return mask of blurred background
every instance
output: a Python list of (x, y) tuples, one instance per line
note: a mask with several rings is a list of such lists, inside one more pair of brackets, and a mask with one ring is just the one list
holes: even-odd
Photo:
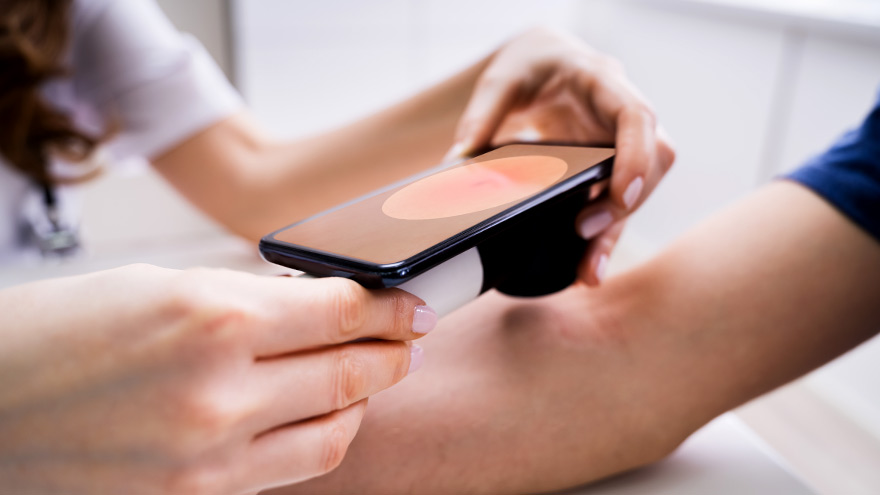
[[(513, 34), (537, 23), (564, 28), (623, 61), (631, 77), (656, 107), (659, 118), (677, 144), (679, 160), (666, 180), (631, 222), (622, 245), (637, 257), (649, 256), (698, 221), (825, 148), (844, 130), (858, 123), (875, 98), (880, 82), (880, 2), (872, 0), (370, 0), (192, 0), (158, 1), (179, 28), (199, 38), (237, 86), (261, 122), (279, 136), (307, 136), (345, 123), (392, 103), (474, 62)], [(180, 200), (149, 171), (134, 166), (87, 185), (85, 237), (91, 253), (98, 255), (167, 242), (202, 242), (224, 235), (220, 229)], [(808, 377), (802, 384), (823, 402), (848, 418), (865, 434), (880, 441), (880, 343), (877, 339)]]

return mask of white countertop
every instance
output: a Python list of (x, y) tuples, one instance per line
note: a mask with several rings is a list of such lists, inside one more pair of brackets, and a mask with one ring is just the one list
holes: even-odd
[(565, 495), (635, 495), (648, 494), (703, 495), (746, 494), (803, 495), (816, 493), (789, 471), (784, 465), (784, 461), (753, 432), (745, 423), (732, 413), (728, 413), (715, 420), (690, 437), (675, 453), (660, 463), (597, 483), (589, 487), (564, 492)]

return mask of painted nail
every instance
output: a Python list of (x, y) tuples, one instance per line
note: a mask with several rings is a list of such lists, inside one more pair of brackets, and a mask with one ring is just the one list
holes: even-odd
[(613, 216), (608, 210), (602, 210), (586, 218), (580, 225), (578, 230), (581, 236), (585, 239), (589, 239), (594, 237), (609, 226), (610, 226), (613, 221)]
[(469, 153), (468, 145), (464, 142), (460, 142), (453, 145), (444, 157), (443, 161), (446, 162), (457, 160), (463, 158), (468, 151)]
[(642, 177), (635, 177), (627, 187), (623, 195), (623, 199), (627, 209), (631, 209), (633, 207), (640, 197), (644, 184)]
[(412, 326), (413, 333), (426, 334), (435, 328), (438, 320), (438, 316), (435, 310), (428, 306), (424, 305), (420, 305), (415, 307)]
[(604, 279), (608, 264), (609, 258), (607, 254), (601, 254), (596, 264), (595, 273), (597, 280), (601, 282)]
[(410, 374), (421, 368), (424, 361), (424, 352), (423, 348), (413, 343), (410, 348), (411, 358), (410, 367), (409, 365), (408, 374)]

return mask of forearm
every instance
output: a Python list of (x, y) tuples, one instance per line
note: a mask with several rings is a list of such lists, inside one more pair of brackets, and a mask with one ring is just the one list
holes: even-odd
[(694, 397), (699, 403), (693, 403), (711, 417), (770, 390), (825, 363), (880, 331), (880, 245), (817, 195), (799, 185), (785, 181), (772, 184), (684, 236), (659, 257), (616, 282), (644, 299), (627, 318), (636, 327), (656, 326), (662, 333), (653, 332), (658, 346), (675, 350), (667, 355), (659, 354), (650, 357), (678, 377), (680, 397)]
[(328, 476), (287, 489), (284, 493), (525, 493), (557, 489), (592, 480), (657, 460), (711, 418), (814, 368), (870, 337), (878, 328), (876, 297), (880, 292), (880, 247), (815, 195), (793, 184), (775, 184), (692, 231), (659, 257), (592, 290), (579, 286), (551, 297), (534, 300), (510, 299), (491, 294), (453, 314), (425, 339), (426, 363), (420, 372), (398, 386), (371, 399), (364, 424), (341, 468)]
[(255, 239), (272, 230), (437, 164), (451, 144), (456, 123), (478, 76), (488, 60), (481, 61), (458, 74), (390, 108), (345, 127), (318, 136), (286, 142), (273, 140), (245, 114), (237, 115), (208, 129), (154, 160), (155, 167), (192, 202), (238, 234)]

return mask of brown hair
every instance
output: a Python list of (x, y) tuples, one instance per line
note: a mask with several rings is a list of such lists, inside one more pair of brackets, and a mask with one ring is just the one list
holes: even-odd
[(40, 89), (44, 82), (67, 74), (60, 62), (67, 45), (72, 0), (0, 0), (0, 120), (7, 128), (0, 131), (0, 152), (13, 167), (40, 184), (49, 184), (53, 181), (48, 166), (51, 155), (61, 155), (76, 162), (87, 157), (97, 145), (97, 139), (77, 130), (67, 115), (49, 105), (41, 95)]

